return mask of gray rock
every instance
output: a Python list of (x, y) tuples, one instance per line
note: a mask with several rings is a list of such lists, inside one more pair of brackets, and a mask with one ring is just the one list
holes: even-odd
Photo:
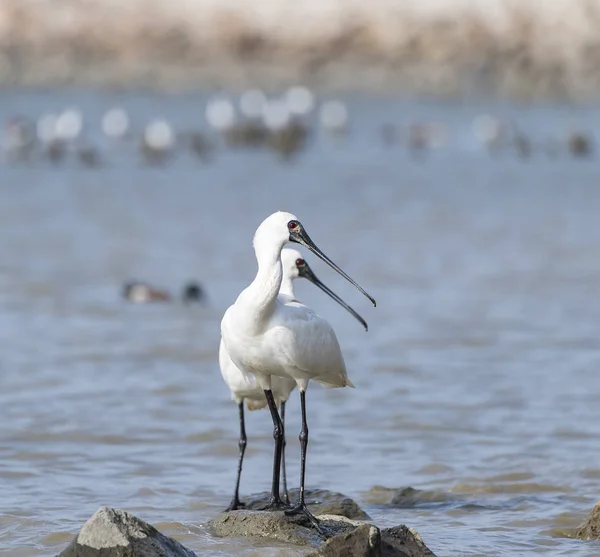
[(411, 487), (397, 488), (387, 488), (380, 486), (375, 486), (363, 494), (364, 500), (372, 504), (379, 506), (390, 506), (398, 508), (406, 508), (425, 507), (429, 508), (440, 507), (445, 507), (449, 505), (460, 508), (473, 506), (473, 503), (460, 499), (456, 495), (443, 490), (422, 490)]
[(381, 557), (435, 557), (434, 553), (426, 546), (421, 537), (416, 531), (404, 525), (401, 525), (385, 529), (381, 531)]
[[(323, 489), (310, 489), (305, 491), (305, 497), (308, 508), (314, 514), (338, 515), (357, 520), (366, 520), (370, 519), (369, 515), (352, 499), (342, 494)], [(249, 496), (248, 500), (245, 504), (245, 508), (249, 510), (259, 510), (261, 507), (266, 506), (269, 500), (270, 493), (266, 492)], [(299, 495), (299, 489), (291, 489), (289, 493), (291, 501), (296, 501)]]
[(316, 551), (310, 553), (305, 557), (381, 557), (381, 534), (378, 528), (369, 524), (362, 524), (354, 529), (346, 532), (342, 532), (332, 538), (329, 539)]
[(285, 516), (284, 512), (265, 512), (246, 510), (240, 510), (223, 513), (209, 523), (212, 533), (219, 537), (256, 537), (303, 546), (313, 547), (315, 550), (305, 557), (436, 557), (433, 553), (427, 548), (418, 534), (405, 526), (399, 526), (380, 531), (376, 526), (355, 521), (344, 517), (332, 515), (317, 515), (322, 528), (326, 534), (325, 538), (321, 537), (303, 516)]
[[(317, 547), (322, 544), (324, 540), (303, 515), (286, 516), (283, 511), (273, 512), (266, 512), (247, 510), (240, 510), (222, 513), (208, 523), (213, 534), (218, 537), (256, 537), (269, 539), (292, 544)], [(318, 515), (322, 527), (328, 537), (332, 537), (338, 534), (355, 529), (360, 523), (341, 517), (336, 516)]]
[(600, 540), (600, 501), (598, 501), (593, 508), (588, 518), (578, 529), (575, 536), (579, 539), (590, 540)]
[(185, 547), (178, 542), (162, 534), (152, 526), (123, 510), (101, 507), (94, 514), (84, 525), (71, 543), (62, 551), (58, 557), (196, 557), (195, 553)]
[(432, 505), (442, 505), (455, 500), (451, 495), (443, 491), (439, 490), (426, 491), (417, 489), (410, 487), (406, 487), (395, 491), (389, 503), (391, 506), (403, 508), (412, 508), (423, 504)]

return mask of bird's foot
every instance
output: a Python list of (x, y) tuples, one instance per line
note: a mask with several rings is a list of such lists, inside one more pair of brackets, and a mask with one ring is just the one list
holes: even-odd
[(240, 502), (238, 498), (234, 498), (229, 505), (224, 511), (225, 512), (242, 509), (246, 507), (245, 503), (241, 502)]
[(285, 511), (285, 516), (301, 515), (305, 516), (310, 522), (317, 532), (323, 536), (325, 536), (325, 533), (321, 527), (319, 522), (316, 518), (308, 509), (304, 501), (300, 501), (297, 505), (292, 508)]

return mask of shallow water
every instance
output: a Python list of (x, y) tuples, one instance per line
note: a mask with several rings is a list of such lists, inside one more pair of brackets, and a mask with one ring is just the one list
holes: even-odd
[[(341, 491), (357, 499), (380, 525), (409, 524), (438, 555), (597, 555), (600, 545), (567, 538), (599, 497), (600, 382), (598, 378), (600, 303), (600, 173), (596, 162), (560, 156), (554, 161), (540, 154), (525, 162), (509, 154), (492, 159), (472, 138), (470, 122), (478, 112), (493, 111), (513, 117), (535, 137), (564, 133), (572, 121), (591, 128), (600, 124), (600, 110), (590, 108), (522, 107), (398, 102), (352, 99), (353, 126), (348, 139), (334, 141), (322, 136), (293, 164), (284, 164), (268, 153), (219, 153), (209, 165), (184, 154), (167, 168), (145, 168), (138, 163), (133, 146), (105, 154), (109, 164), (91, 171), (70, 163), (55, 169), (42, 162), (0, 168), (0, 482), (0, 550), (14, 557), (55, 555), (100, 505), (126, 508), (197, 551), (217, 555), (295, 555), (295, 550), (265, 549), (260, 542), (212, 539), (202, 525), (224, 507), (231, 497), (237, 454), (237, 414), (218, 372), (217, 352), (220, 316), (256, 271), (251, 242), (255, 226), (274, 209), (293, 210), (319, 246), (378, 299), (377, 309), (312, 256), (306, 256), (316, 273), (364, 315), (370, 326), (369, 333), (308, 283), (297, 284), (297, 295), (329, 319), (337, 331), (356, 390), (326, 390), (314, 384), (308, 392), (310, 439), (307, 485)], [(129, 107), (139, 125), (156, 113), (168, 116), (181, 129), (202, 120), (202, 98), (80, 93), (4, 93), (0, 97), (0, 116), (19, 111), (33, 115), (79, 102), (89, 117), (94, 141), (100, 112), (117, 101)], [(378, 139), (379, 124), (392, 119), (401, 122), (430, 117), (447, 125), (448, 144), (417, 161), (398, 148), (383, 148)], [(128, 305), (120, 298), (121, 283), (134, 277), (177, 291), (190, 277), (199, 279), (210, 295), (207, 307), (186, 307), (182, 304)], [(248, 414), (249, 445), (242, 484), (244, 494), (268, 489), (272, 446), (270, 419), (265, 411)], [(289, 466), (292, 479), (298, 475), (298, 400), (289, 403)], [(426, 491), (399, 508), (389, 507), (390, 489), (408, 486)]]

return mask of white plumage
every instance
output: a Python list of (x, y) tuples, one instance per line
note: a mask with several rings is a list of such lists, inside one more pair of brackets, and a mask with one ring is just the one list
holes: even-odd
[[(263, 390), (255, 377), (241, 372), (235, 365), (229, 356), (222, 339), (219, 348), (219, 363), (222, 376), (231, 393), (232, 400), (238, 404), (244, 402), (249, 410), (261, 409), (267, 406), (267, 401)], [(283, 276), (278, 298), (284, 304), (292, 302), (295, 298), (293, 281), (300, 276), (295, 260), (303, 258), (299, 251), (292, 249), (283, 249), (281, 255)], [(278, 407), (282, 401), (287, 401), (292, 390), (296, 387), (296, 383), (292, 378), (274, 377), (271, 384), (274, 397)]]
[(259, 267), (256, 278), (238, 297), (235, 303), (226, 311), (221, 324), (222, 339), (229, 355), (238, 368), (246, 375), (255, 375), (262, 390), (272, 388), (272, 376), (294, 379), (300, 388), (306, 390), (309, 380), (313, 379), (330, 387), (354, 387), (347, 375), (346, 366), (336, 335), (329, 323), (310, 308), (301, 303), (278, 298), (278, 294), (283, 276), (282, 265), (280, 257), (283, 247), (289, 240), (288, 222), (297, 222), (297, 218), (289, 213), (277, 212), (266, 219), (259, 227), (254, 238), (254, 246)]
[(307, 509), (304, 500), (304, 483), (306, 448), (308, 441), (308, 429), (306, 421), (305, 394), (310, 378), (330, 387), (353, 386), (347, 375), (346, 367), (336, 335), (329, 323), (308, 307), (295, 300), (286, 301), (279, 296), (283, 275), (281, 255), (285, 243), (295, 242), (305, 246), (353, 284), (375, 304), (375, 300), (336, 265), (314, 244), (295, 215), (278, 211), (265, 219), (257, 229), (253, 242), (259, 270), (252, 283), (242, 291), (233, 305), (226, 311), (221, 323), (222, 340), (226, 351), (237, 368), (245, 375), (253, 375), (265, 393), (274, 424), (275, 447), (270, 509), (285, 507), (279, 495), (279, 476), (283, 443), (283, 425), (279, 416), (272, 390), (274, 377), (294, 379), (300, 390), (302, 412), (300, 502), (288, 513), (304, 513), (318, 530), (318, 522)]

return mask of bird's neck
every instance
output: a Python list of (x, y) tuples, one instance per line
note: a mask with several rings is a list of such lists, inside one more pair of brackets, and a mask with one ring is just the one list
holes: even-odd
[(257, 250), (258, 271), (256, 277), (250, 285), (245, 291), (244, 296), (245, 305), (249, 306), (254, 321), (258, 323), (266, 321), (273, 313), (282, 282), (282, 266), (280, 258), (280, 250), (272, 249), (267, 251), (261, 251)]
[(281, 283), (279, 293), (290, 297), (295, 298), (293, 283), (292, 279), (288, 276), (283, 275)]

